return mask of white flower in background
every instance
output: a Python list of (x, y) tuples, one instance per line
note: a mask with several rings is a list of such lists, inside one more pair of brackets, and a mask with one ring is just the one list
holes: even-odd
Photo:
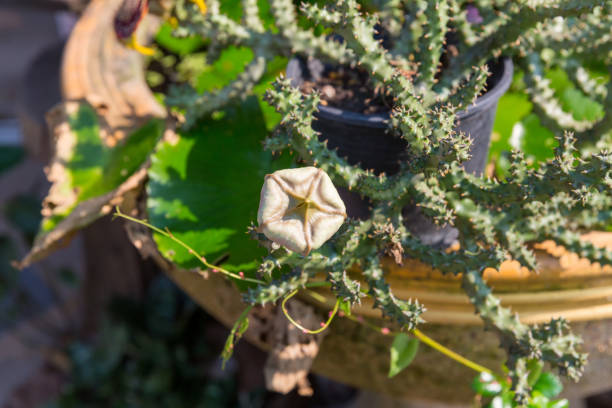
[(311, 250), (316, 249), (334, 235), (343, 223), (346, 217), (346, 210), (343, 202), (329, 177), (323, 170), (312, 167), (280, 170), (266, 176), (264, 184), (262, 188), (258, 216), (259, 229), (268, 239), (281, 245), (292, 251), (307, 255)]

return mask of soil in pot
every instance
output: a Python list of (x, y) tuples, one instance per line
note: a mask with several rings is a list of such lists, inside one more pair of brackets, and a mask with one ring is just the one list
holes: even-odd
[[(346, 158), (352, 164), (390, 175), (397, 173), (406, 147), (406, 142), (387, 133), (390, 104), (383, 90), (368, 86), (368, 74), (346, 68), (326, 66), (316, 59), (306, 61), (295, 58), (287, 65), (287, 77), (292, 79), (293, 86), (299, 86), (305, 94), (316, 89), (321, 95), (322, 100), (312, 128), (320, 133), (320, 140), (327, 140), (329, 149), (337, 149), (339, 155)], [(455, 130), (464, 132), (472, 137), (471, 158), (463, 167), (472, 174), (481, 174), (486, 164), (490, 142), (490, 138), (498, 101), (511, 83), (513, 67), (510, 58), (490, 64), (491, 75), (486, 83), (488, 91), (466, 110), (458, 112)], [(457, 239), (457, 231), (449, 226), (437, 227), (423, 216), (415, 206), (407, 206), (404, 212), (407, 227), (425, 243), (438, 247), (448, 247)], [(354, 193), (343, 190), (339, 192), (345, 202), (349, 216), (356, 218), (366, 218), (369, 214), (369, 202)]]

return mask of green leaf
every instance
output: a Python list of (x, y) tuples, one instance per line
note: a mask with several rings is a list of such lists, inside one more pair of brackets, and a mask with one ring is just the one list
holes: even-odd
[(277, 112), (275, 108), (264, 100), (264, 96), (267, 90), (268, 90), (272, 87), (272, 83), (278, 76), (284, 72), (288, 62), (287, 58), (276, 56), (275, 58), (268, 62), (265, 75), (261, 79), (259, 84), (254, 87), (253, 92), (258, 98), (265, 120), (268, 131), (272, 131), (280, 121), (281, 117), (281, 114)]
[(410, 337), (404, 333), (398, 333), (395, 337), (390, 350), (390, 367), (388, 375), (389, 378), (393, 377), (407, 367), (413, 360), (417, 354), (419, 342), (417, 338)]
[(558, 377), (551, 373), (545, 372), (541, 374), (538, 380), (533, 387), (534, 391), (538, 391), (548, 398), (553, 398), (559, 394), (563, 389), (562, 384)]
[(485, 397), (492, 397), (497, 395), (502, 392), (503, 388), (502, 384), (492, 375), (488, 373), (483, 372), (473, 380), (472, 384), (472, 388), (476, 393)]
[[(151, 119), (142, 127), (128, 135), (111, 148), (101, 139), (97, 113), (91, 106), (85, 103), (68, 102), (57, 115), (59, 135), (56, 141), (58, 152), (51, 167), (53, 178), (53, 185), (46, 200), (45, 217), (42, 221), (31, 251), (20, 263), (20, 267), (24, 267), (42, 258), (52, 251), (59, 241), (67, 237), (74, 231), (84, 227), (110, 211), (109, 202), (113, 199), (115, 191), (138, 170), (143, 166), (162, 134), (165, 126), (163, 119)], [(61, 223), (61, 228), (50, 234)]]
[(541, 125), (539, 117), (535, 113), (530, 113), (521, 122), (524, 127), (524, 133), (521, 142), (521, 147), (527, 157), (534, 159), (534, 163), (543, 162), (554, 157), (554, 148), (556, 144), (553, 132)]
[[(226, 0), (221, 2), (220, 7), (221, 12), (235, 21), (240, 22), (243, 14), (243, 9), (240, 1), (234, 0)], [(270, 6), (269, 1), (263, 0), (258, 0), (259, 16), (266, 28), (273, 31), (278, 30), (274, 25), (274, 20), (273, 16), (270, 12)]]
[(508, 92), (499, 99), (493, 130), (491, 137), (491, 145), (489, 154), (490, 158), (498, 158), (503, 151), (510, 151), (512, 147), (509, 142), (514, 126), (524, 118), (532, 110), (532, 105), (525, 93), (512, 92)]
[(586, 95), (575, 87), (568, 77), (566, 72), (562, 69), (556, 68), (548, 71), (546, 77), (551, 80), (550, 85), (555, 92), (555, 96), (560, 100), (563, 111), (570, 112), (575, 120), (585, 120), (592, 121), (600, 119), (604, 113), (603, 106), (592, 100)]
[(205, 43), (202, 38), (197, 36), (192, 36), (181, 38), (173, 36), (173, 29), (170, 24), (166, 22), (161, 27), (155, 38), (155, 41), (164, 48), (172, 52), (181, 56), (189, 54), (195, 51)]
[(527, 366), (528, 371), (529, 369), (528, 380), (528, 385), (532, 387), (533, 387), (539, 378), (542, 372), (543, 364), (537, 360), (533, 359), (528, 361)]
[[(253, 53), (251, 49), (244, 47), (236, 47), (232, 46), (223, 50), (220, 56), (213, 64), (204, 66), (199, 72), (195, 81), (195, 88), (200, 93), (208, 91), (213, 91), (222, 88), (238, 77), (243, 71), (245, 67), (253, 58)], [(268, 131), (271, 131), (280, 121), (281, 115), (277, 113), (274, 107), (264, 101), (264, 96), (267, 90), (271, 88), (272, 83), (285, 69), (288, 61), (286, 57), (277, 56), (268, 62), (265, 74), (254, 88), (252, 93), (258, 97)]]
[(92, 198), (108, 193), (119, 186), (141, 167), (153, 149), (163, 130), (163, 121), (159, 119), (153, 119), (127, 137), (125, 141), (112, 148), (106, 146), (100, 136), (100, 130), (96, 111), (89, 104), (81, 104), (76, 112), (68, 116), (68, 123), (74, 138), (72, 151), (65, 163), (65, 177), (61, 184), (61, 188), (67, 196), (75, 192), (74, 202), (60, 212), (55, 212), (52, 217), (43, 220), (42, 227), (43, 231), (48, 231), (52, 229), (80, 203)]
[(561, 400), (550, 401), (548, 404), (547, 408), (569, 408), (570, 406), (569, 401), (566, 399), (559, 399)]
[(350, 316), (352, 312), (351, 309), (351, 305), (349, 301), (341, 301), (339, 305), (339, 308), (345, 315)]
[(510, 143), (511, 136), (515, 125), (521, 121), (532, 109), (532, 104), (529, 100), (527, 95), (524, 91), (523, 71), (517, 70), (514, 74), (512, 83), (509, 90), (502, 96), (498, 102), (495, 119), (491, 136), (491, 144), (489, 152), (489, 161), (494, 160), (498, 177), (503, 178), (509, 169), (510, 165), (508, 158), (508, 153), (513, 147)]
[(233, 1), (222, 1), (220, 5), (220, 11), (227, 16), (235, 21), (240, 21), (242, 14), (242, 9), (240, 1)]
[(530, 399), (528, 403), (528, 408), (547, 408), (549, 404), (549, 398), (542, 394), (541, 392), (537, 391), (533, 391)]
[(584, 93), (577, 89), (572, 87), (564, 90), (560, 97), (563, 110), (570, 112), (575, 120), (584, 120), (593, 121), (601, 119), (603, 117), (604, 111), (603, 106), (587, 97)]
[(227, 338), (221, 355), (222, 359), (222, 367), (225, 368), (226, 363), (232, 356), (235, 345), (247, 330), (249, 326), (248, 311), (250, 308), (244, 313), (240, 317), (235, 323)]
[(555, 68), (551, 69), (548, 69), (545, 74), (545, 77), (550, 80), (550, 88), (554, 90), (557, 96), (563, 93), (567, 89), (573, 87), (572, 83), (569, 78), (567, 74), (563, 69), (559, 68)]
[(211, 91), (222, 88), (238, 77), (239, 74), (242, 73), (245, 67), (253, 58), (253, 54), (252, 50), (246, 47), (240, 47), (230, 46), (223, 50), (218, 59), (211, 65), (206, 66), (204, 70), (201, 72), (196, 81), (196, 90), (200, 93), (207, 91)]
[[(252, 275), (265, 251), (246, 234), (248, 225), (256, 219), (261, 189), (265, 175), (279, 168), (289, 167), (290, 163), (287, 156), (273, 161), (272, 155), (262, 150), (261, 142), (268, 133), (256, 98), (252, 97), (240, 105), (226, 108), (221, 114), (216, 114), (202, 121), (192, 131), (181, 133), (177, 142), (162, 141), (153, 155), (149, 175), (147, 208), (151, 223), (160, 228), (167, 228), (178, 238), (188, 244), (211, 262), (223, 261), (224, 267), (235, 272), (243, 271)], [(201, 266), (193, 256), (169, 239), (157, 234), (153, 235), (162, 254), (185, 269)]]

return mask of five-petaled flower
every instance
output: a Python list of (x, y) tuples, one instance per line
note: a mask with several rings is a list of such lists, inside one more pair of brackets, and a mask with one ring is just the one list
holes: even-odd
[(323, 170), (312, 167), (280, 170), (266, 176), (262, 190), (258, 216), (259, 230), (269, 239), (295, 252), (306, 255), (312, 250), (318, 248), (336, 233), (346, 218), (346, 210), (343, 202), (329, 177)]

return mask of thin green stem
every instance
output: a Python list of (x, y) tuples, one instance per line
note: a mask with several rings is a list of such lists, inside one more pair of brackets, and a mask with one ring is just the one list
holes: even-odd
[(489, 369), (478, 364), (468, 359), (449, 349), (427, 336), (418, 329), (414, 329), (410, 332), (421, 341), (439, 352), (456, 361), (463, 365), (476, 371), (482, 373), (487, 373), (493, 375), (493, 372)]
[(253, 309), (254, 305), (248, 305), (242, 312), (234, 324), (232, 328), (231, 333), (235, 333), (238, 329), (242, 321), (250, 312)]
[(219, 266), (209, 263), (204, 257), (200, 255), (192, 248), (187, 244), (172, 234), (169, 229), (163, 230), (154, 226), (146, 221), (132, 217), (122, 213), (118, 207), (116, 207), (114, 215), (142, 225), (170, 239), (184, 248), (207, 268), (214, 272), (217, 271), (231, 278), (238, 280), (259, 284), (266, 284), (266, 282), (261, 280), (242, 276), (242, 275), (231, 272)]
[[(314, 291), (307, 290), (307, 294), (311, 297), (315, 299), (317, 301), (324, 304), (327, 304), (327, 299), (322, 295)], [(305, 286), (308, 287), (310, 286)]]
[(310, 282), (305, 284), (304, 287), (306, 288), (325, 287), (330, 287), (331, 285), (331, 283), (326, 281), (317, 281), (313, 282)]
[(326, 329), (331, 323), (337, 312), (339, 307), (340, 301), (338, 298), (333, 309), (329, 315), (328, 320), (322, 324), (321, 328), (315, 330), (311, 330), (307, 329), (301, 325), (290, 316), (286, 308), (286, 302), (296, 294), (297, 294), (298, 290), (294, 290), (285, 297), (281, 303), (281, 307), (283, 312), (286, 317), (292, 324), (300, 329), (305, 333), (312, 334), (316, 334), (320, 333)]
[(234, 324), (228, 336), (226, 341), (225, 346), (221, 355), (222, 359), (222, 369), (224, 369), (227, 362), (233, 353), (233, 349), (235, 345), (239, 340), (243, 334), (248, 328), (249, 321), (248, 320), (248, 315), (252, 309), (253, 309), (254, 305), (248, 305), (242, 312)]
[[(176, 237), (168, 229), (164, 230), (154, 226), (146, 221), (123, 214), (116, 206), (116, 211), (114, 215), (142, 225), (172, 240), (184, 248), (195, 257), (207, 268), (218, 271), (225, 275), (234, 279), (260, 284), (266, 284), (266, 282), (256, 279), (245, 277), (226, 270), (218, 266), (208, 263), (204, 257), (200, 255), (186, 243)], [(467, 367), (479, 372), (484, 372), (492, 374), (492, 371), (470, 360), (447, 348), (429, 337), (419, 330), (415, 329), (410, 332), (421, 341), (441, 353)], [(306, 333), (313, 334), (317, 334), (328, 328), (338, 311), (340, 300), (337, 299), (333, 309), (330, 314), (328, 319), (318, 330), (311, 330), (307, 329), (301, 325), (290, 316), (286, 308), (286, 302), (291, 298), (297, 294), (298, 290), (294, 290), (282, 299), (281, 307), (284, 314), (291, 323)], [(384, 333), (383, 329), (361, 319), (351, 315), (347, 315), (346, 317), (370, 328)], [(326, 303), (325, 298), (314, 291), (307, 290), (308, 295), (322, 303)], [(328, 282), (322, 281), (309, 283), (305, 286), (311, 288), (329, 286)], [(249, 306), (242, 313), (238, 321), (239, 323), (250, 311), (253, 306)], [(237, 329), (236, 324), (232, 330), (233, 331)]]
[[(426, 335), (418, 329), (414, 329), (410, 333), (428, 346), (467, 367), (481, 373), (485, 372), (493, 375), (493, 371), (464, 357), (442, 345)], [(357, 317), (353, 315), (345, 315), (344, 317), (385, 335), (395, 335), (399, 333), (375, 325), (367, 321), (360, 316)], [(309, 296), (323, 304), (327, 304), (326, 299), (321, 295), (313, 291), (307, 290), (306, 292)]]

